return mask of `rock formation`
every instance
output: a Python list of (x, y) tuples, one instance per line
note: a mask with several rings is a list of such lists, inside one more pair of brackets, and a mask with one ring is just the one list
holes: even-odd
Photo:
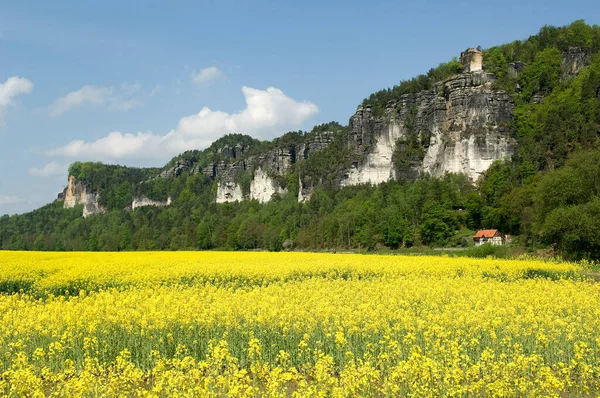
[[(350, 121), (350, 137), (357, 149), (367, 152), (364, 160), (354, 163), (341, 182), (342, 186), (370, 183), (377, 184), (398, 177), (394, 158), (410, 156), (397, 145), (405, 145), (412, 139), (418, 143), (413, 152), (420, 153), (421, 160), (410, 162), (408, 169), (400, 170), (413, 176), (424, 173), (439, 177), (447, 172), (465, 173), (474, 181), (486, 170), (493, 161), (511, 156), (516, 145), (508, 127), (513, 117), (514, 101), (506, 91), (492, 89), (495, 76), (480, 70), (474, 72), (462, 73), (434, 85), (432, 90), (403, 95), (398, 103), (389, 103), (383, 116), (374, 118), (369, 107), (359, 108)], [(472, 60), (466, 65), (472, 65)]]
[(590, 61), (589, 53), (578, 47), (570, 47), (563, 55), (561, 66), (562, 71), (561, 78), (563, 81), (575, 76), (585, 67), (589, 65)]
[(166, 170), (160, 173), (158, 177), (163, 178), (171, 178), (178, 177), (181, 173), (186, 172), (200, 172), (194, 166), (194, 159), (191, 160), (187, 159), (177, 160), (174, 165), (170, 167)]
[[(374, 115), (370, 106), (359, 107), (350, 120), (345, 141), (352, 155), (345, 170), (336, 170), (332, 184), (342, 187), (367, 183), (376, 184), (395, 179), (413, 179), (424, 173), (438, 177), (448, 172), (466, 174), (474, 181), (496, 160), (511, 156), (516, 146), (509, 127), (513, 117), (514, 101), (507, 92), (493, 88), (495, 76), (483, 70), (483, 53), (477, 49), (469, 48), (461, 54), (462, 72), (434, 85), (431, 89), (401, 96), (398, 101), (389, 103), (382, 115)], [(284, 182), (294, 166), (311, 159), (314, 155), (332, 145), (335, 133), (316, 131), (303, 141), (269, 149), (262, 153), (249, 154), (248, 148), (240, 144), (232, 146), (226, 145), (213, 151), (215, 162), (199, 164), (200, 152), (189, 152), (159, 174), (158, 178), (175, 178), (185, 172), (192, 174), (201, 173), (216, 181), (216, 203), (222, 203), (253, 199), (264, 203), (272, 199), (273, 195), (282, 195), (287, 192)], [(97, 197), (87, 194), (84, 186), (75, 186), (70, 179), (69, 189), (80, 189), (79, 195), (66, 195), (65, 206), (71, 206), (75, 203), (85, 203), (85, 214), (104, 211), (97, 204)], [(323, 182), (321, 176), (299, 174), (298, 201), (309, 199), (315, 186)], [(586, 62), (580, 53), (572, 49), (566, 63), (568, 70), (575, 70)], [(135, 199), (130, 208), (135, 209), (141, 206), (166, 206), (169, 202), (160, 202), (141, 197)], [(509, 72), (516, 76), (523, 70), (523, 63), (513, 63)]]
[(250, 198), (257, 200), (262, 203), (270, 201), (275, 194), (283, 195), (283, 194), (287, 193), (286, 189), (282, 188), (273, 178), (269, 176), (267, 172), (261, 168), (258, 168), (255, 172), (250, 185)]
[[(83, 204), (83, 218), (92, 215), (105, 213), (107, 209), (99, 204), (99, 194), (91, 191), (86, 183), (79, 181), (73, 176), (69, 176), (68, 185), (63, 192), (59, 193), (57, 199), (64, 201), (63, 208), (73, 208), (77, 205)], [(143, 196), (134, 198), (128, 209), (134, 210), (140, 207), (147, 206), (163, 207), (171, 204), (171, 200), (170, 196), (166, 201), (155, 201)]]
[(483, 68), (483, 54), (481, 50), (472, 48), (469, 48), (460, 54), (460, 60), (462, 67), (462, 72), (465, 73), (481, 71)]
[[(223, 165), (222, 169), (226, 169), (222, 172), (217, 172), (215, 177), (217, 178), (217, 189), (216, 202), (221, 203), (232, 202), (244, 200), (243, 190), (237, 180), (239, 174), (245, 172), (246, 168), (246, 163), (243, 161), (237, 161), (232, 164), (228, 168)], [(219, 168), (216, 164), (214, 168), (218, 169)]]
[(144, 196), (139, 196), (141, 197), (135, 197), (132, 202), (131, 207), (132, 211), (138, 208), (146, 206), (163, 207), (167, 206), (171, 204), (171, 200), (170, 196), (166, 201), (158, 201), (152, 200)]
[(76, 205), (83, 204), (83, 217), (95, 214), (101, 214), (106, 212), (105, 208), (99, 205), (99, 196), (96, 192), (91, 192), (85, 184), (76, 180), (73, 176), (69, 176), (68, 185), (58, 199), (62, 197), (64, 201), (64, 208), (74, 208)]
[(217, 188), (216, 203), (224, 203), (231, 202), (240, 201), (244, 200), (244, 196), (241, 189), (240, 185), (232, 181), (221, 181), (217, 183)]
[(329, 146), (332, 142), (334, 133), (330, 131), (324, 132), (316, 132), (313, 138), (306, 143), (299, 146), (299, 149), (296, 155), (298, 157), (297, 161), (307, 159), (316, 153), (324, 149)]
[(372, 118), (370, 106), (366, 108), (359, 108), (350, 121), (350, 139), (354, 144), (358, 152), (366, 152), (366, 159), (361, 162), (354, 162), (340, 184), (342, 186), (348, 186), (366, 183), (377, 184), (388, 181), (395, 178), (395, 174), (393, 162), (393, 156), (396, 146), (396, 142), (403, 136), (402, 126), (397, 119), (391, 117), (390, 112), (382, 119)]
[[(341, 187), (367, 183), (377, 184), (391, 180), (413, 179), (424, 173), (438, 177), (448, 172), (466, 174), (474, 182), (495, 161), (509, 157), (514, 153), (516, 144), (510, 129), (513, 120), (514, 102), (508, 92), (494, 88), (495, 75), (485, 72), (482, 51), (471, 48), (461, 53), (462, 72), (434, 84), (431, 89), (403, 95), (397, 100), (387, 104), (384, 111), (376, 114), (369, 105), (361, 106), (351, 118), (347, 130), (322, 131), (318, 129), (298, 139), (286, 140), (287, 144), (275, 145), (262, 152), (242, 145), (225, 145), (210, 152), (192, 151), (186, 153), (153, 178), (175, 178), (185, 172), (191, 174), (201, 173), (216, 182), (216, 203), (222, 203), (253, 199), (263, 203), (288, 192), (285, 186), (291, 172), (298, 173), (299, 183), (298, 201), (309, 199), (315, 186), (324, 183), (325, 178), (319, 174), (331, 153), (318, 161), (318, 168), (303, 176), (302, 162), (310, 162), (317, 153), (326, 149), (336, 151), (345, 148), (344, 156), (327, 178), (328, 183)], [(98, 203), (98, 195), (87, 191), (87, 187), (71, 178), (64, 194), (65, 208), (80, 203), (84, 204), (84, 215), (101, 213), (105, 211)], [(577, 73), (588, 61), (584, 53), (572, 48), (565, 56), (563, 67), (565, 73)], [(167, 206), (171, 202), (153, 201), (146, 197), (136, 197), (131, 206), (132, 210), (142, 206)], [(509, 65), (509, 75), (516, 79), (526, 66), (519, 61)], [(342, 140), (334, 146), (334, 138)]]
[(524, 70), (525, 66), (524, 62), (518, 61), (517, 62), (513, 62), (508, 64), (508, 77), (512, 79), (517, 79), (520, 73)]
[[(272, 177), (277, 176), (284, 176), (296, 161), (296, 156), (294, 148), (277, 148), (260, 155), (248, 157), (246, 160), (234, 162), (228, 167), (223, 167), (221, 172), (216, 172), (214, 176), (218, 179), (217, 188), (216, 202), (220, 203), (240, 201), (244, 199), (254, 199), (263, 203), (269, 201), (274, 194), (285, 194), (287, 191)], [(244, 194), (243, 190), (238, 181), (238, 177), (240, 173), (252, 173), (251, 180), (249, 187), (249, 191)]]

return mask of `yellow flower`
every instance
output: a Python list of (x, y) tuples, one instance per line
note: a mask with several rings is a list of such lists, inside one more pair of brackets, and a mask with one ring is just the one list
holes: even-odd
[[(20, 293), (0, 292), (0, 396), (207, 396), (270, 397), (449, 396), (599, 396), (600, 285), (587, 281), (579, 265), (528, 259), (505, 260), (434, 257), (371, 256), (298, 253), (48, 253), (0, 252), (0, 286), (29, 286)], [(531, 278), (536, 275), (553, 275), (549, 279)]]

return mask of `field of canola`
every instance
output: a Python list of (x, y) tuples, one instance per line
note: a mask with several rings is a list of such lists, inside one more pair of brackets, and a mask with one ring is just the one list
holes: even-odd
[(600, 284), (586, 279), (579, 267), (573, 264), (460, 258), (291, 253), (56, 253), (0, 252), (0, 396), (129, 396), (152, 397), (196, 396), (267, 397), (438, 396), (531, 397), (596, 396), (600, 390)]

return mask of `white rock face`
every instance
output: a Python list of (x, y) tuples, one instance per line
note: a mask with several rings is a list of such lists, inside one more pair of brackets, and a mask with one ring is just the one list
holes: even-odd
[(362, 164), (352, 166), (347, 175), (341, 182), (341, 186), (349, 186), (362, 184), (366, 183), (377, 184), (388, 181), (395, 178), (392, 156), (396, 147), (396, 142), (402, 135), (402, 130), (400, 125), (395, 119), (389, 123), (387, 130), (377, 138), (377, 142), (373, 151), (367, 154), (366, 161)]
[(303, 182), (301, 178), (299, 178), (298, 202), (302, 203), (303, 202), (310, 200), (312, 194), (312, 190), (311, 187), (303, 187)]
[(67, 189), (66, 190), (63, 208), (72, 208), (79, 204), (84, 204), (83, 213), (84, 218), (90, 215), (105, 213), (107, 210), (99, 205), (98, 200), (98, 194), (92, 192), (88, 192), (86, 186), (80, 183), (72, 176), (70, 175)]
[(496, 160), (507, 158), (511, 156), (510, 146), (511, 144), (506, 136), (489, 134), (481, 138), (476, 138), (472, 135), (467, 138), (460, 139), (460, 137), (451, 140), (452, 144), (445, 146), (441, 138), (437, 135), (432, 136), (431, 144), (424, 158), (423, 163), (422, 171), (438, 177), (443, 176), (446, 172), (467, 174), (472, 181), (476, 181), (482, 173), (486, 171), (492, 163)]
[[(514, 101), (506, 91), (493, 89), (494, 76), (478, 69), (481, 62), (480, 52), (470, 48), (462, 55), (463, 66), (471, 72), (454, 75), (443, 82), (436, 83), (431, 90), (425, 90), (415, 94), (405, 94), (395, 103), (390, 103), (386, 108), (383, 116), (373, 117), (371, 107), (360, 107), (351, 119), (349, 136), (353, 144), (363, 152), (363, 159), (351, 166), (340, 185), (345, 186), (369, 183), (376, 184), (398, 178), (415, 178), (422, 172), (439, 178), (446, 173), (464, 173), (474, 182), (485, 172), (494, 161), (508, 158), (514, 153), (516, 144), (509, 127), (513, 119)], [(420, 154), (407, 154), (403, 149), (397, 152), (397, 145), (416, 145), (420, 145)], [(395, 169), (392, 156), (395, 152), (397, 156), (408, 156), (400, 159), (403, 163), (399, 169)]]
[(262, 168), (258, 168), (255, 173), (252, 181), (250, 187), (250, 195), (251, 199), (255, 199), (262, 203), (265, 203), (271, 200), (273, 194), (285, 194), (287, 191), (283, 189), (270, 177), (267, 174)]
[(75, 179), (73, 176), (69, 176), (67, 190), (66, 188), (64, 202), (63, 208), (74, 208), (77, 203), (78, 198), (80, 197), (80, 193), (76, 191), (75, 183)]
[[(472, 181), (476, 181), (489, 167), (494, 161), (511, 157), (511, 138), (503, 134), (491, 132), (480, 138), (471, 135), (467, 138), (460, 138), (460, 132), (446, 132), (446, 139), (440, 129), (434, 129), (429, 146), (426, 151), (420, 171), (439, 178), (446, 173), (463, 173), (469, 176)], [(395, 179), (395, 174), (392, 156), (396, 146), (396, 142), (403, 134), (401, 126), (395, 121), (391, 121), (386, 133), (377, 137), (377, 142), (373, 151), (368, 154), (364, 163), (359, 165), (353, 165), (349, 171), (346, 178), (341, 181), (341, 186), (349, 186), (370, 183), (374, 185)], [(299, 197), (300, 201), (306, 200)]]
[(170, 196), (166, 201), (155, 201), (148, 198), (144, 196), (140, 197), (138, 197), (133, 199), (132, 206), (132, 210), (135, 210), (137, 208), (147, 206), (163, 207), (167, 206), (171, 204), (171, 200)]
[(223, 181), (217, 184), (217, 190), (216, 203), (225, 203), (230, 202), (241, 201), (244, 199), (241, 188), (238, 184), (233, 182)]

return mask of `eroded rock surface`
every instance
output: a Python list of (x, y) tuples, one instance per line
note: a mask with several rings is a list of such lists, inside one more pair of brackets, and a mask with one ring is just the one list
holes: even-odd
[(137, 197), (133, 199), (131, 207), (133, 211), (134, 209), (146, 206), (163, 207), (167, 206), (171, 204), (171, 200), (170, 196), (166, 201), (158, 201), (152, 200), (144, 196), (140, 196), (142, 197)]
[(457, 75), (437, 84), (430, 90), (414, 94), (404, 94), (398, 103), (388, 104), (384, 117), (374, 118), (369, 107), (364, 109), (360, 108), (351, 119), (350, 134), (358, 151), (367, 151), (364, 160), (353, 164), (341, 185), (368, 183), (376, 184), (396, 178), (397, 169), (394, 163), (394, 156), (409, 156), (405, 153), (396, 152), (396, 146), (404, 141), (417, 141), (417, 147), (412, 151), (420, 154), (422, 162), (412, 162), (406, 173), (426, 173), (438, 177), (447, 172), (465, 173), (474, 181), (486, 170), (493, 161), (511, 156), (516, 145), (508, 127), (513, 117), (514, 101), (506, 91), (492, 89), (494, 76), (483, 71), (477, 71)]
[(581, 70), (585, 67), (589, 65), (590, 61), (590, 57), (588, 53), (582, 49), (578, 47), (570, 47), (563, 55), (561, 66), (562, 71), (561, 78), (563, 81), (578, 75)]
[[(182, 157), (156, 177), (175, 178), (184, 173), (200, 173), (216, 182), (216, 203), (222, 203), (253, 199), (263, 202), (286, 193), (285, 184), (292, 172), (298, 173), (298, 201), (305, 201), (312, 195), (314, 187), (326, 183), (341, 187), (368, 183), (377, 184), (391, 180), (416, 179), (423, 173), (439, 177), (448, 172), (466, 174), (474, 182), (494, 161), (510, 157), (517, 148), (510, 129), (513, 121), (514, 101), (508, 93), (494, 87), (495, 75), (485, 72), (482, 51), (470, 48), (461, 54), (462, 72), (434, 84), (431, 89), (403, 95), (396, 101), (388, 103), (384, 111), (376, 115), (369, 105), (359, 107), (350, 120), (347, 130), (323, 131), (318, 130), (296, 142), (292, 141), (275, 148), (271, 147), (262, 153), (252, 152), (242, 145), (226, 146), (214, 150), (212, 163), (206, 164), (206, 155), (190, 153)], [(97, 214), (106, 210), (98, 206), (98, 196), (86, 191), (86, 187), (70, 179), (64, 194), (65, 207), (72, 207), (78, 203), (84, 203), (84, 215)], [(577, 49), (571, 49), (565, 56), (562, 69), (568, 74), (578, 73), (588, 61), (585, 54)], [(132, 209), (142, 206), (164, 206), (169, 203), (153, 201), (147, 198), (136, 198), (131, 205)], [(525, 68), (524, 63), (516, 62), (509, 65), (510, 77), (517, 77)], [(314, 163), (303, 164), (325, 149), (330, 152)], [(336, 169), (327, 169), (326, 161), (336, 159)], [(336, 158), (337, 150), (343, 152), (343, 158)]]
[(254, 177), (250, 185), (250, 197), (262, 203), (266, 203), (272, 199), (273, 195), (277, 194), (282, 195), (288, 192), (278, 184), (273, 178), (269, 176), (267, 172), (261, 168), (259, 168), (254, 172)]
[(60, 195), (64, 200), (64, 208), (73, 208), (79, 204), (83, 204), (83, 217), (96, 214), (101, 214), (106, 212), (105, 208), (99, 205), (99, 196), (96, 192), (91, 192), (85, 184), (76, 180), (74, 176), (69, 176), (68, 185), (65, 189), (62, 195)]

